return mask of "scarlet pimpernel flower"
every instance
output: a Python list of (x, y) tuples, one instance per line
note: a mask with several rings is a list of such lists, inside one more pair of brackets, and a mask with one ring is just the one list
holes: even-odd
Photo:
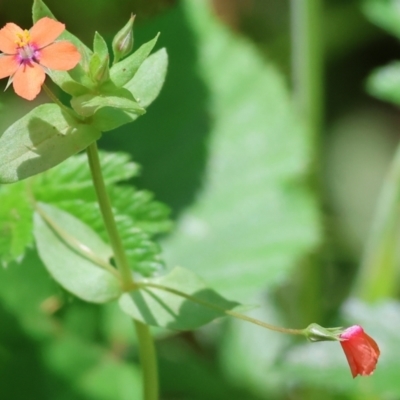
[(32, 100), (38, 95), (45, 80), (45, 75), (48, 70), (62, 70), (66, 71), (75, 67), (80, 60), (81, 56), (76, 47), (71, 43), (67, 41), (55, 41), (65, 29), (65, 25), (48, 17), (44, 17), (36, 22), (32, 28), (28, 31), (22, 29), (14, 23), (7, 23), (0, 31), (0, 71), (0, 79), (10, 77), (8, 85), (12, 83), (16, 94), (28, 100)]
[(354, 378), (358, 375), (371, 375), (375, 369), (380, 353), (378, 345), (370, 336), (366, 334), (361, 326), (355, 325), (348, 328), (339, 335), (340, 342), (350, 367), (353, 378)]

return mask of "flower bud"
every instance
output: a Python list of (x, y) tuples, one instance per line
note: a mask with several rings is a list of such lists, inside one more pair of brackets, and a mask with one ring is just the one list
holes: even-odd
[(343, 331), (343, 329), (339, 327), (331, 328), (325, 328), (315, 323), (311, 323), (306, 329), (304, 329), (303, 333), (306, 338), (312, 342), (321, 341), (340, 341), (340, 335)]
[(353, 378), (354, 378), (358, 375), (364, 376), (371, 375), (375, 370), (380, 354), (380, 350), (375, 340), (365, 333), (362, 327), (357, 324), (346, 329), (340, 336), (340, 342), (346, 357), (348, 361)]
[(112, 47), (114, 55), (114, 63), (116, 63), (120, 60), (126, 56), (132, 51), (134, 42), (133, 31), (133, 25), (135, 17), (136, 16), (132, 15), (131, 16), (128, 22), (115, 36), (112, 42)]

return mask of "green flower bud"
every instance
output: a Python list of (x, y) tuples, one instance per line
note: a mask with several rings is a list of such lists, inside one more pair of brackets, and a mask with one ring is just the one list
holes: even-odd
[(340, 327), (330, 328), (326, 328), (322, 327), (318, 324), (312, 323), (305, 329), (304, 329), (303, 333), (306, 338), (312, 342), (321, 341), (341, 341), (340, 336), (344, 329)]
[(135, 17), (136, 16), (132, 15), (131, 16), (128, 22), (115, 36), (112, 42), (112, 47), (114, 55), (114, 63), (116, 63), (120, 60), (126, 56), (132, 51), (134, 42), (133, 31), (133, 25)]

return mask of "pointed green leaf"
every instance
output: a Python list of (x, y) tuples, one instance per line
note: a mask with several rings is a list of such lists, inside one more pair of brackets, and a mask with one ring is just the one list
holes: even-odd
[(73, 96), (80, 96), (86, 94), (91, 89), (84, 85), (73, 79), (69, 72), (65, 71), (59, 71), (49, 70), (48, 74), (54, 83), (67, 93)]
[(59, 284), (78, 297), (84, 300), (95, 303), (104, 303), (116, 298), (122, 293), (119, 279), (112, 273), (101, 267), (94, 261), (78, 250), (77, 241), (97, 257), (108, 263), (112, 255), (111, 249), (99, 237), (93, 230), (76, 218), (71, 215), (52, 206), (40, 202), (39, 209), (43, 212), (36, 212), (34, 218), (34, 234), (39, 254), (48, 271)]
[(93, 124), (95, 127), (103, 132), (107, 132), (134, 121), (144, 113), (133, 112), (117, 108), (109, 107), (103, 107), (96, 112), (93, 118)]
[(115, 85), (119, 87), (123, 86), (132, 79), (135, 74), (138, 70), (140, 66), (148, 56), (154, 47), (157, 41), (159, 34), (152, 40), (144, 44), (137, 50), (132, 54), (126, 58), (119, 62), (113, 65), (110, 70), (110, 76)]
[(81, 123), (54, 104), (45, 104), (39, 106), (9, 127), (0, 137), (0, 183), (7, 183), (15, 182), (44, 171), (60, 163), (72, 155), (84, 149), (94, 141), (100, 138), (101, 134), (98, 130), (88, 125)]
[(145, 110), (134, 100), (122, 97), (114, 96), (94, 95), (89, 94), (78, 97), (76, 97), (71, 100), (71, 104), (75, 111), (80, 115), (87, 117), (93, 116), (100, 109), (105, 107), (110, 108), (114, 108), (122, 111), (126, 111), (130, 113), (136, 113), (137, 115), (141, 115), (145, 113)]
[[(142, 288), (122, 295), (119, 301), (120, 306), (123, 311), (133, 318), (146, 324), (151, 325), (180, 330), (188, 330), (195, 329), (210, 322), (215, 319), (226, 315), (223, 311), (232, 309), (239, 305), (238, 303), (226, 300), (213, 290), (207, 287), (203, 280), (199, 278), (196, 274), (184, 268), (178, 267), (172, 270), (168, 275), (161, 277), (147, 280), (146, 282), (154, 283), (175, 290), (182, 292), (193, 297), (196, 301), (185, 298), (173, 293), (151, 287)], [(210, 304), (218, 309), (208, 307)]]
[(97, 32), (95, 32), (93, 47), (94, 53), (98, 54), (101, 59), (104, 59), (108, 58), (109, 54), (107, 45), (103, 37)]
[(146, 108), (156, 99), (160, 92), (165, 80), (168, 66), (168, 56), (166, 50), (162, 48), (147, 58), (139, 68), (137, 72), (134, 76), (125, 86), (134, 96), (138, 101), (142, 107)]

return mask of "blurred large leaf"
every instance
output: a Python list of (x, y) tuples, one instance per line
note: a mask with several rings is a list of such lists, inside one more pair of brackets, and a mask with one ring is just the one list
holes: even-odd
[(367, 83), (367, 89), (370, 94), (380, 99), (388, 101), (396, 105), (400, 105), (400, 62), (396, 61), (386, 66), (379, 68), (372, 73), (369, 77)]
[(369, 19), (377, 25), (384, 29), (388, 31), (399, 38), (400, 38), (400, 9), (399, 4), (397, 0), (364, 0), (363, 8), (365, 13)]
[(295, 117), (288, 91), (281, 76), (260, 56), (250, 43), (228, 31), (211, 14), (205, 6), (206, 2), (194, 2), (186, 1), (185, 6), (186, 14), (197, 36), (200, 65), (200, 72), (210, 91), (212, 111), (215, 119), (212, 127), (209, 148), (208, 168), (203, 187), (195, 203), (182, 217), (175, 235), (165, 242), (167, 257), (171, 265), (179, 263), (198, 272), (210, 283), (228, 297), (243, 300), (262, 288), (275, 285), (283, 280), (296, 262), (318, 242), (319, 231), (316, 205), (312, 195), (304, 183), (310, 154), (310, 140), (299, 119)]

